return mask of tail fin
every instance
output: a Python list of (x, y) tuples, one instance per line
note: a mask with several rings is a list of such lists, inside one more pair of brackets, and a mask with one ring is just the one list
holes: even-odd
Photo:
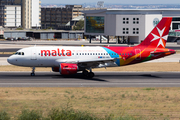
[(166, 17), (162, 18), (162, 19), (152, 31), (139, 46), (149, 47), (156, 48), (165, 48), (168, 37), (170, 26), (172, 19), (171, 17)]

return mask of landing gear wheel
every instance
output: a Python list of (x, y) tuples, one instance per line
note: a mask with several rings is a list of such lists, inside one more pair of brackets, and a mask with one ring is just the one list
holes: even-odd
[(95, 73), (92, 72), (88, 73), (88, 77), (91, 78), (95, 77), (94, 76), (94, 74)]
[(88, 72), (89, 71), (85, 70), (81, 73), (85, 76), (88, 76)]
[(31, 76), (35, 76), (35, 73), (31, 73)]

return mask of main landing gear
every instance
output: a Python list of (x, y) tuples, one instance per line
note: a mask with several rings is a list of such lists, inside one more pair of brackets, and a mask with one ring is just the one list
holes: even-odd
[(83, 76), (87, 77), (88, 78), (92, 78), (96, 75), (92, 72), (92, 69), (88, 70), (91, 72), (89, 72), (86, 70), (85, 70), (82, 72)]
[(33, 67), (32, 70), (31, 76), (35, 76), (35, 67)]

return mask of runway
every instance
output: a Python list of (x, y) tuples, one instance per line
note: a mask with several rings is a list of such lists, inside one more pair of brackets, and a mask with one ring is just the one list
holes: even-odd
[(80, 73), (75, 75), (66, 76), (62, 76), (58, 73), (48, 72), (36, 72), (36, 76), (30, 76), (30, 72), (0, 72), (0, 87), (180, 87), (180, 72), (95, 72), (96, 76), (92, 79), (88, 79), (83, 77)]

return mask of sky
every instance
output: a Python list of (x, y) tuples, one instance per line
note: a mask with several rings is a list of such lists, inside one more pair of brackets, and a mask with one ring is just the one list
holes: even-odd
[(53, 3), (58, 4), (76, 4), (91, 3), (97, 3), (99, 1), (104, 1), (104, 3), (120, 4), (180, 4), (180, 0), (41, 0), (42, 2), (42, 4), (55, 4)]

